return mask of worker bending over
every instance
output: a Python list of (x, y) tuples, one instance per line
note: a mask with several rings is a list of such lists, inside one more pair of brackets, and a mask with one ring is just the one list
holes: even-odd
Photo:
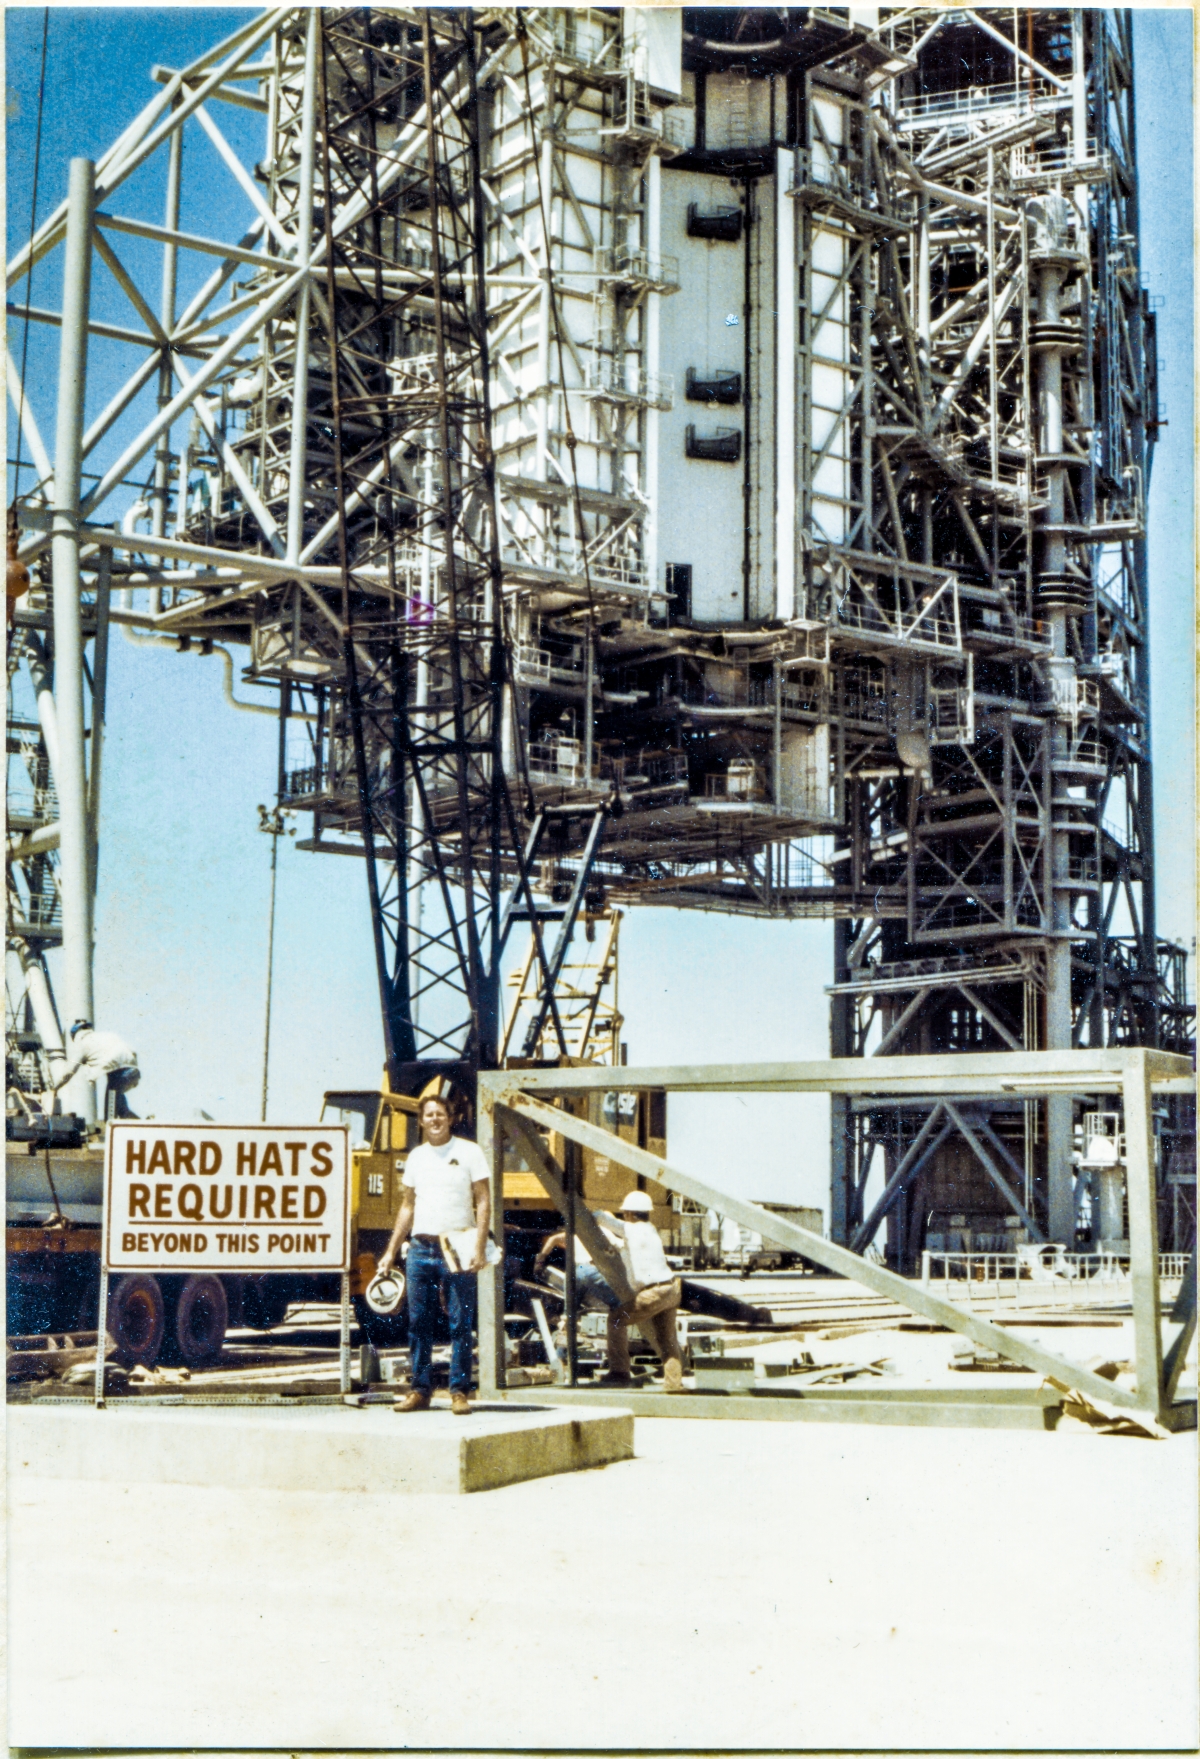
[[(607, 1309), (607, 1371), (602, 1384), (629, 1385), (632, 1379), (627, 1326), (635, 1322), (664, 1362), (664, 1390), (673, 1393), (683, 1392), (682, 1359), (675, 1318), (682, 1296), (682, 1285), (669, 1268), (658, 1231), (649, 1220), (653, 1205), (645, 1192), (631, 1191), (623, 1201), (619, 1219), (600, 1211), (596, 1217), (608, 1239), (618, 1248), (632, 1293), (624, 1304), (593, 1263), (582, 1242), (577, 1242), (576, 1290), (584, 1297), (596, 1300)], [(540, 1272), (551, 1250), (565, 1245), (565, 1230), (544, 1240), (534, 1267)]]
[(103, 1094), (97, 1093), (98, 1110), (104, 1119), (134, 1117), (124, 1095), (139, 1083), (140, 1077), (136, 1054), (128, 1044), (116, 1034), (96, 1031), (90, 1021), (75, 1020), (70, 1029), (71, 1053), (58, 1069), (54, 1070), (43, 1105), (48, 1114), (53, 1110), (55, 1094), (79, 1072), (84, 1071), (89, 1082), (98, 1082), (105, 1076), (106, 1084)]
[[(392, 1236), (377, 1266), (377, 1277), (388, 1274), (404, 1241), (411, 1240), (405, 1263), (413, 1389), (393, 1407), (405, 1412), (429, 1409), (432, 1392), (432, 1348), (438, 1308), (444, 1290), (452, 1344), (450, 1383), (452, 1412), (468, 1415), (472, 1372), (472, 1331), (476, 1302), (475, 1273), (485, 1265), (490, 1221), (490, 1184), (487, 1162), (477, 1144), (452, 1135), (450, 1108), (443, 1098), (431, 1096), (422, 1100), (418, 1115), (424, 1141), (407, 1156), (402, 1183), (402, 1199)], [(463, 1238), (472, 1229), (469, 1245)]]

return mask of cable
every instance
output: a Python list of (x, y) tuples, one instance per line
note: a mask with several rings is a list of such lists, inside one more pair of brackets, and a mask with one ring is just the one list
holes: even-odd
[[(32, 290), (34, 266), (32, 253), (35, 230), (40, 169), (49, 11), (48, 5), (44, 10), (35, 141), (35, 149), (29, 235), (29, 267), (26, 290), (26, 313), (32, 308)], [(25, 319), (20, 373), (13, 497), (14, 506), (19, 496), (19, 481), (22, 464), (23, 418), (29, 333), (31, 318), (27, 315)]]

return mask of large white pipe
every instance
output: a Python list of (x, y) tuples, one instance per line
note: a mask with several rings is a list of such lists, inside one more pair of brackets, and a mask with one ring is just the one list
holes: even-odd
[(35, 828), (10, 843), (6, 853), (10, 861), (22, 861), (48, 854), (59, 847), (60, 829), (58, 820)]
[[(643, 529), (644, 561), (650, 592), (659, 591), (658, 532), (660, 414), (655, 402), (650, 403), (646, 418), (646, 459), (644, 489), (649, 507)], [(658, 261), (661, 253), (661, 162), (657, 153), (652, 153), (646, 166), (645, 250), (650, 261)], [(651, 395), (657, 400), (660, 366), (661, 294), (651, 291), (646, 301), (644, 368), (649, 378)]]
[[(55, 657), (55, 701), (59, 747), (56, 780), (60, 812), (60, 879), (63, 931), (63, 995), (69, 1018), (93, 1018), (91, 897), (90, 893), (83, 690), (83, 650), (80, 603), (80, 487), (95, 168), (90, 159), (71, 160), (67, 212), (55, 461), (55, 497), (52, 544)], [(94, 1123), (95, 1099), (91, 1084), (74, 1079), (69, 1090), (73, 1108)]]
[(25, 636), (26, 655), (36, 700), (39, 722), (50, 766), (51, 778), (57, 788), (59, 765), (58, 723), (53, 693), (51, 672), (41, 640), (28, 631)]
[(37, 1030), (48, 1056), (60, 1058), (64, 1056), (63, 1040), (42, 956), (23, 948), (19, 955)]
[(794, 155), (791, 149), (777, 148), (775, 169), (776, 299), (775, 373), (776, 377), (776, 590), (775, 617), (788, 620), (796, 615), (796, 369), (798, 308), (795, 253)]

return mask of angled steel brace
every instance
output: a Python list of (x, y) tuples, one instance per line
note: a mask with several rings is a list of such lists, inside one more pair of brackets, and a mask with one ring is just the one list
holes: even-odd
[(928, 1115), (917, 1136), (908, 1148), (869, 1215), (860, 1225), (850, 1242), (850, 1250), (860, 1254), (870, 1242), (880, 1224), (905, 1186), (915, 1177), (935, 1150), (951, 1132), (952, 1125), (944, 1125), (933, 1140), (929, 1140), (942, 1115), (944, 1107), (938, 1103)]
[[(553, 1157), (536, 1128), (524, 1116), (501, 1104), (495, 1108), (495, 1126), (520, 1150), (556, 1208), (565, 1216), (568, 1205), (564, 1170)], [(590, 1210), (581, 1201), (575, 1204), (575, 1232), (610, 1286), (623, 1302), (632, 1299), (633, 1292), (620, 1254), (611, 1244)]]
[(607, 819), (607, 805), (601, 805), (596, 809), (573, 887), (548, 966), (544, 973), (544, 993), (540, 1004), (526, 1034), (523, 1053), (528, 1057), (535, 1054), (563, 967), (590, 874), (600, 843)]
[(1039, 1243), (1044, 1243), (1045, 1235), (1030, 1215), (989, 1154), (972, 1126), (955, 1107), (948, 1102), (944, 1102), (946, 1111), (970, 1146), (992, 1182)]
[[(959, 1307), (819, 1236), (754, 1204), (720, 1191), (609, 1132), (524, 1094), (518, 1089), (498, 1086), (503, 1077), (481, 1077), (480, 1096), (484, 1106), (500, 1103), (546, 1129), (552, 1129), (630, 1169), (718, 1211), (834, 1272), (866, 1287), (1004, 1357), (1088, 1395), (1133, 1410), (1157, 1409), (1158, 1385), (1152, 1387), (1149, 1402), (1143, 1392), (1124, 1390), (1090, 1371)], [(605, 1070), (610, 1086), (618, 1071)]]

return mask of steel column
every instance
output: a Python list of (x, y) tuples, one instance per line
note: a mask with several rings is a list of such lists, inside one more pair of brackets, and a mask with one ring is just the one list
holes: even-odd
[[(84, 720), (80, 558), (80, 490), (95, 169), (90, 159), (71, 160), (67, 209), (55, 464), (55, 499), (52, 540), (55, 659), (55, 705), (59, 746), (56, 780), (59, 804), (63, 940), (63, 992), (68, 1019), (93, 1018), (92, 927)], [(95, 1122), (95, 1095), (91, 1084), (76, 1077), (65, 1090), (79, 1114)]]

